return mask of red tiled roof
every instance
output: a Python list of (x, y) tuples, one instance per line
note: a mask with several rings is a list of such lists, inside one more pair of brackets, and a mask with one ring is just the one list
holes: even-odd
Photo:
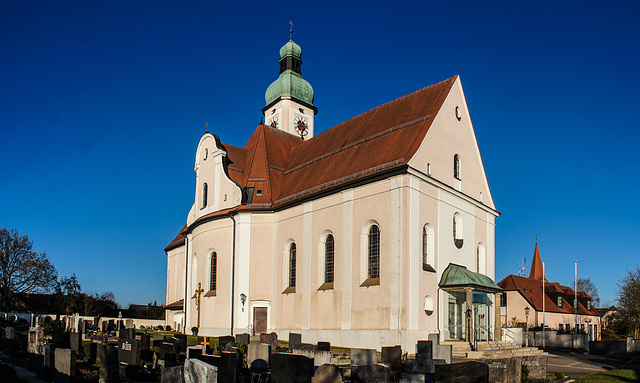
[[(223, 144), (227, 153), (227, 167), (229, 177), (243, 188), (251, 187), (262, 190), (262, 196), (254, 195), (251, 205), (241, 205), (231, 210), (240, 210), (261, 208), (273, 209), (312, 195), (349, 184), (383, 172), (405, 167), (418, 150), (458, 76), (446, 80), (382, 105), (335, 126), (308, 140), (262, 124), (258, 126), (243, 148)], [(228, 212), (217, 212), (198, 219), (198, 221), (228, 214)], [(177, 237), (167, 248), (175, 242)]]
[[(535, 311), (543, 311), (542, 298), (542, 281), (537, 279), (524, 277), (513, 275), (509, 275), (499, 282), (498, 286), (508, 291), (518, 291), (531, 306)], [(561, 294), (565, 297), (573, 297), (574, 290), (566, 286), (561, 285), (558, 283), (545, 284), (545, 289), (548, 294), (544, 294), (545, 300), (545, 310), (548, 312), (554, 312), (572, 314), (574, 313), (574, 309), (571, 303), (564, 297), (562, 307), (557, 307), (555, 299), (550, 298), (549, 294)], [(590, 311), (581, 304), (579, 299), (577, 312), (581, 315), (593, 315), (598, 316), (601, 314), (592, 306)], [(588, 294), (582, 292), (586, 297), (591, 298)], [(579, 298), (581, 292), (578, 292)]]
[(182, 300), (179, 300), (164, 306), (164, 309), (167, 310), (182, 310), (184, 307), (184, 299), (180, 299)]
[(173, 249), (181, 246), (184, 245), (185, 238), (183, 234), (186, 230), (187, 229), (187, 225), (185, 224), (178, 234), (176, 236), (165, 248), (165, 252), (167, 252)]

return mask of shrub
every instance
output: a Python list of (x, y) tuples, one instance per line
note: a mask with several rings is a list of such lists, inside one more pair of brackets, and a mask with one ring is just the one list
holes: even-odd
[(522, 368), (522, 380), (521, 378), (522, 383), (529, 383), (529, 369), (527, 365), (523, 363)]
[(166, 331), (171, 331), (172, 329), (170, 325), (167, 325), (165, 328)]

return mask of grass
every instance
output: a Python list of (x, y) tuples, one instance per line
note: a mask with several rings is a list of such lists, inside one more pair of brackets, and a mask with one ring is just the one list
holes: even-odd
[(631, 382), (640, 382), (640, 370), (620, 369), (611, 370), (603, 372), (578, 378), (575, 379), (575, 382), (610, 382), (614, 383)]

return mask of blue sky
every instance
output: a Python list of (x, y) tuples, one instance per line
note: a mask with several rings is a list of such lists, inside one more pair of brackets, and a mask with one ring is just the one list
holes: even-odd
[(530, 263), (537, 234), (542, 258), (555, 261), (547, 264), (548, 279), (572, 285), (575, 260), (589, 260), (579, 265), (579, 276), (593, 280), (604, 302), (613, 302), (617, 281), (639, 263), (639, 123), (633, 116), (640, 102), (639, 1), (590, 2), (582, 1), (521, 3), (517, 2), (343, 2), (81, 1), (0, 1), (0, 161), (3, 165), (0, 186), (0, 225), (30, 236), (37, 251), (46, 251), (62, 277), (76, 273), (85, 292), (113, 291), (120, 304), (164, 302), (166, 271), (165, 247), (183, 225), (194, 195), (193, 157), (205, 124), (225, 142), (242, 147), (259, 122), (267, 86), (278, 77), (278, 50), (288, 39), (289, 20), (294, 20), (294, 39), (303, 49), (303, 76), (315, 87), (316, 133), (376, 106), (457, 74), (461, 76), (492, 193), (501, 216), (496, 220), (496, 280), (517, 271), (525, 256)]

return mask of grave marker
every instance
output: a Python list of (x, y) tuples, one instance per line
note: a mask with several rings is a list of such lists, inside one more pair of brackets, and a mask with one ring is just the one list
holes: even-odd
[(271, 361), (272, 383), (310, 383), (312, 380), (314, 372), (314, 363), (313, 359), (302, 355), (279, 353), (273, 353), (271, 356)]
[(390, 370), (387, 366), (380, 364), (373, 364), (375, 365), (356, 366), (351, 368), (351, 383), (390, 383)]
[(76, 352), (74, 350), (61, 348), (55, 348), (55, 359), (56, 379), (55, 378), (56, 383), (63, 382), (70, 382), (75, 373), (76, 356)]
[(100, 383), (119, 383), (119, 376), (118, 353), (115, 347), (111, 345), (100, 345), (100, 362), (99, 379)]

